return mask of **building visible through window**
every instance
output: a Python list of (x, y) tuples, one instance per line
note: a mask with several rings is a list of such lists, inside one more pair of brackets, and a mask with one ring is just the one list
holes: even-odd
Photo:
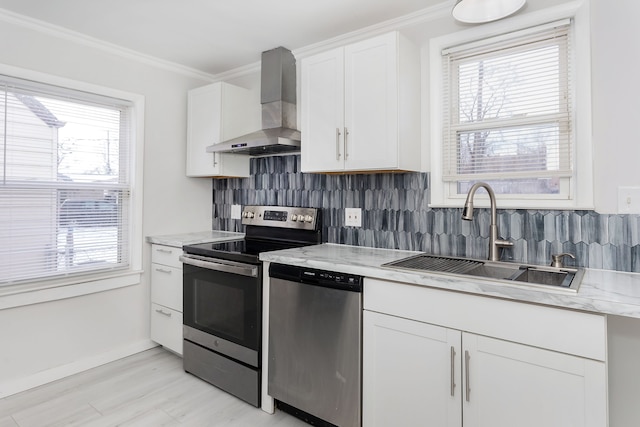
[(129, 263), (128, 229), (130, 190), (129, 175), (129, 102), (7, 78), (0, 96), (0, 285), (127, 267)]

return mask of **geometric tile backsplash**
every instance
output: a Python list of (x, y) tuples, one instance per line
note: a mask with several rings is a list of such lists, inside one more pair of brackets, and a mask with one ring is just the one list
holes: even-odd
[[(428, 208), (429, 175), (425, 173), (325, 174), (300, 173), (300, 155), (251, 158), (251, 178), (213, 179), (213, 211), (212, 226), (214, 230), (243, 231), (242, 221), (231, 219), (231, 204), (317, 207), (323, 210), (323, 239), (328, 242), (382, 248), (413, 250), (441, 255), (464, 256), (483, 259), (488, 257), (488, 238), (490, 215), (489, 209), (475, 208), (473, 221), (462, 221), (460, 208)], [(607, 215), (589, 211), (533, 210), (498, 210), (500, 237), (515, 242), (512, 248), (502, 250), (502, 259), (535, 264), (549, 264), (551, 254), (566, 252), (574, 254), (577, 260), (565, 259), (567, 265), (623, 271), (640, 272), (640, 215)], [(344, 208), (357, 207), (362, 208), (362, 228), (344, 227)]]

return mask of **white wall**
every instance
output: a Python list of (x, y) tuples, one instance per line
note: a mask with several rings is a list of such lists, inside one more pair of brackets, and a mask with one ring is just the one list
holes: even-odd
[(640, 134), (636, 128), (640, 115), (640, 41), (638, 35), (638, 18), (640, 14), (640, 3), (636, 0), (591, 0), (592, 26), (592, 90), (595, 187), (596, 209), (600, 212), (613, 213), (617, 212), (617, 186), (633, 186), (640, 187)]
[[(640, 186), (640, 175), (638, 171), (640, 155), (640, 135), (635, 128), (640, 112), (640, 56), (640, 43), (637, 35), (637, 18), (640, 14), (640, 2), (633, 0), (584, 0), (591, 10), (592, 133), (594, 198), (595, 210), (601, 213), (618, 213), (618, 186)], [(423, 48), (423, 63), (427, 68), (422, 70), (423, 99), (429, 100), (429, 80), (428, 59), (429, 39), (469, 28), (473, 26), (456, 23), (447, 12), (439, 19), (402, 29)], [(427, 170), (430, 163), (428, 146), (430, 137), (429, 106), (428, 102), (422, 106), (423, 145), (422, 162)], [(573, 3), (573, 0), (528, 0), (526, 7), (518, 15), (530, 13), (566, 3)], [(577, 69), (576, 74), (585, 70)]]
[[(0, 40), (11, 40), (11, 48), (0, 49), (0, 64), (26, 69), (143, 95), (145, 100), (144, 199), (143, 227), (135, 233), (140, 236), (209, 230), (211, 226), (211, 179), (185, 178), (186, 94), (189, 89), (206, 84), (205, 78), (195, 74), (191, 76), (131, 59), (86, 43), (78, 43), (72, 36), (62, 38), (2, 20), (0, 16)], [(141, 284), (84, 296), (8, 309), (0, 311), (0, 393), (4, 393), (86, 367), (151, 346), (149, 339), (149, 293), (148, 274), (144, 273)], [(144, 244), (143, 267), (149, 264), (149, 245)]]

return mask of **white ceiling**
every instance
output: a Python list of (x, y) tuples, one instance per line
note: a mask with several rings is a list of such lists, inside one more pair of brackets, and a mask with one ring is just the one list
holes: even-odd
[(260, 52), (279, 46), (294, 50), (368, 26), (400, 17), (428, 8), (448, 0), (181, 0), (0, 0), (0, 8), (70, 30), (147, 55), (211, 74), (216, 74), (260, 61)]

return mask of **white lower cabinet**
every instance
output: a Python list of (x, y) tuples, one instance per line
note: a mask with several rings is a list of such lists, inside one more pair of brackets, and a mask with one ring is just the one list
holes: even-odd
[(531, 427), (606, 426), (606, 408), (607, 390), (605, 363), (533, 347), (471, 334), (463, 333), (463, 425), (474, 427), (516, 426)]
[(182, 355), (183, 351), (183, 313), (154, 303), (152, 303), (151, 322), (151, 339), (156, 342), (178, 354)]
[(154, 244), (152, 248), (151, 279), (151, 339), (176, 353), (182, 355), (183, 298), (182, 287), (182, 263), (178, 260), (183, 251), (179, 248)]
[(363, 425), (367, 427), (412, 426), (460, 426), (462, 422), (460, 395), (460, 358), (461, 332), (432, 325), (368, 311), (364, 311), (363, 324), (364, 331), (363, 366)]
[[(531, 345), (525, 341), (536, 328), (536, 320), (525, 308), (530, 308), (542, 315), (560, 312), (567, 322), (559, 327), (559, 333), (582, 329), (581, 320), (589, 314), (505, 301), (429, 289), (422, 296), (421, 287), (373, 280), (365, 283), (365, 309), (363, 317), (363, 426), (368, 427), (397, 426), (534, 427), (602, 427), (607, 425), (607, 386), (605, 361)], [(593, 332), (566, 337), (568, 351), (581, 352), (580, 340), (590, 341), (587, 353), (599, 355), (599, 351), (591, 344), (600, 340), (604, 352), (606, 340), (600, 325), (605, 325), (604, 316), (586, 317), (595, 327)], [(509, 318), (501, 318), (507, 311), (493, 311), (496, 301), (499, 306), (513, 304), (524, 307), (524, 317), (516, 315), (512, 325), (532, 330), (523, 332), (524, 343), (501, 339), (503, 335), (510, 335), (498, 323), (510, 322)], [(475, 301), (474, 307), (469, 306), (458, 316), (455, 309), (448, 305), (458, 299), (464, 308), (468, 297)], [(557, 331), (550, 329), (538, 329), (543, 342)], [(423, 307), (418, 320), (411, 320), (412, 307)], [(434, 306), (432, 324), (429, 320), (429, 306)], [(453, 329), (446, 318), (450, 317), (457, 319)], [(551, 348), (559, 346), (552, 337), (548, 341)], [(497, 317), (501, 322), (496, 322), (486, 317)], [(401, 302), (403, 298), (412, 297), (404, 302), (405, 312)], [(485, 302), (490, 305), (489, 310), (482, 306)], [(400, 292), (387, 293), (393, 289)]]

